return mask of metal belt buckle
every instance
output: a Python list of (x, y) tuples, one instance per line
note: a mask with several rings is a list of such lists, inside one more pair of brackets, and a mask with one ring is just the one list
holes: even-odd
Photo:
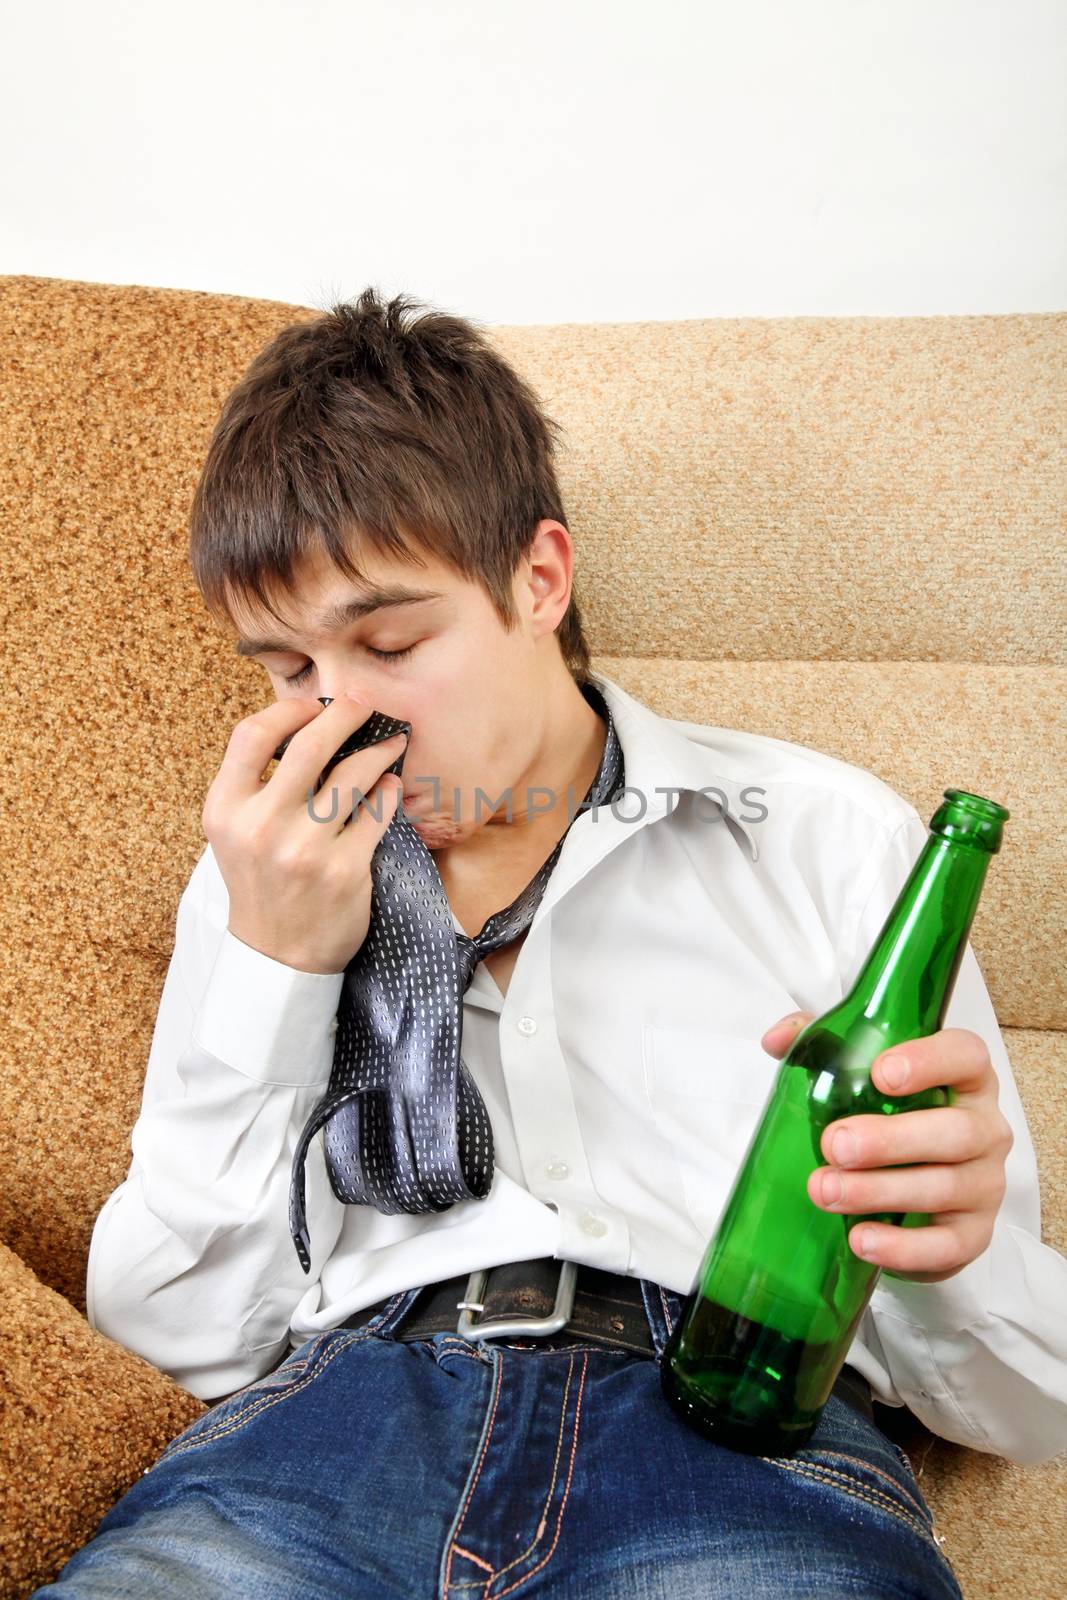
[(521, 1316), (486, 1317), (475, 1325), (471, 1313), (485, 1311), (481, 1299), (491, 1269), (483, 1269), (470, 1273), (463, 1300), (456, 1304), (461, 1313), (456, 1332), (465, 1339), (476, 1340), (492, 1337), (544, 1337), (562, 1331), (572, 1315), (578, 1265), (570, 1261), (561, 1261), (553, 1314), (544, 1318)]

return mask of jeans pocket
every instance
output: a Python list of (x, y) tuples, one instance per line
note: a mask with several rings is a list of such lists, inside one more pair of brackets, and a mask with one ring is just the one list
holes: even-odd
[(161, 1462), (187, 1449), (206, 1444), (220, 1437), (230, 1435), (246, 1425), (267, 1406), (277, 1403), (310, 1383), (322, 1365), (322, 1359), (333, 1341), (344, 1334), (344, 1329), (330, 1329), (308, 1340), (267, 1374), (218, 1402), (168, 1444), (157, 1460)]

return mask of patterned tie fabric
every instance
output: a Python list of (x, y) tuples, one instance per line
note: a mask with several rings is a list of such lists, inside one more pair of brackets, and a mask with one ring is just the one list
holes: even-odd
[[(457, 930), (434, 857), (400, 808), (396, 812), (371, 859), (371, 919), (366, 940), (345, 970), (338, 1010), (333, 1062), (327, 1090), (304, 1127), (294, 1154), (289, 1199), (289, 1227), (303, 1272), (310, 1272), (310, 1240), (306, 1216), (304, 1168), (309, 1142), (322, 1127), (327, 1171), (335, 1197), (346, 1204), (370, 1204), (384, 1214), (442, 1211), (457, 1202), (487, 1197), (494, 1173), (493, 1132), (484, 1101), (460, 1054), (464, 997), (479, 959), (523, 934), (530, 925), (563, 846), (565, 833), (530, 883), (507, 908), (491, 916), (474, 939)], [(584, 682), (580, 690), (608, 726), (599, 772), (566, 831), (585, 810), (610, 802), (625, 784), (623, 756), (606, 700), (595, 684)], [(412, 726), (374, 712), (339, 749), (329, 766), (353, 752)], [(399, 771), (404, 752), (386, 771)]]

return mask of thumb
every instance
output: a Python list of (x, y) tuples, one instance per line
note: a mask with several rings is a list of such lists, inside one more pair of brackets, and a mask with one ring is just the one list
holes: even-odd
[(766, 1052), (779, 1059), (784, 1055), (799, 1032), (812, 1020), (814, 1014), (805, 1012), (794, 1012), (781, 1019), (765, 1032), (760, 1041), (762, 1047)]

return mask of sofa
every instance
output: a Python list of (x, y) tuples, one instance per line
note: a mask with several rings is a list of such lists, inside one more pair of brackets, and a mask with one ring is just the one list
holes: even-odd
[[(879, 774), (929, 819), (947, 785), (979, 791), (1011, 808), (1004, 849), (991, 870), (971, 935), (1004, 1035), (1038, 1155), (1044, 1242), (1067, 1251), (1067, 995), (1062, 954), (1067, 876), (1062, 839), (1065, 692), (1067, 313), (968, 316), (735, 318), (486, 328), (564, 429), (558, 461), (594, 666), (663, 714), (805, 743)], [(230, 295), (15, 275), (0, 278), (0, 501), (3, 511), (5, 874), (1, 1276), (9, 1318), (2, 1343), (0, 1597), (26, 1596), (57, 1573), (110, 1507), (207, 1406), (149, 1362), (95, 1331), (86, 1314), (86, 1265), (94, 1218), (127, 1171), (143, 1076), (181, 892), (203, 845), (200, 808), (235, 721), (270, 700), (265, 678), (208, 616), (188, 570), (186, 516), (220, 402), (254, 353), (279, 329), (318, 310)], [(1067, 1458), (1026, 1467), (940, 1439), (904, 1409), (876, 1406), (876, 1420), (908, 1452), (967, 1600), (1020, 1592), (1035, 1600), (1062, 1595), (1067, 1564)]]

